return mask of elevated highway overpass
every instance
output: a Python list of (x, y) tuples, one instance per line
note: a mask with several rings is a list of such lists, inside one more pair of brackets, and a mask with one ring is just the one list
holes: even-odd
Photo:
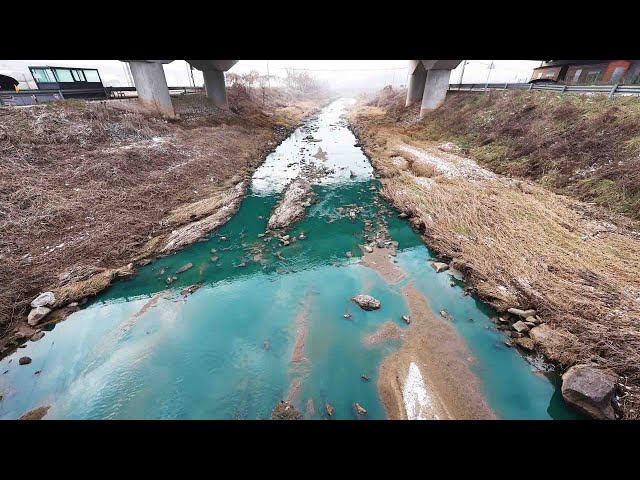
[[(440, 106), (444, 100), (448, 89), (451, 71), (459, 65), (462, 60), (410, 60), (409, 65), (409, 72), (408, 89), (406, 102), (407, 106), (421, 101), (420, 116)], [(169, 117), (175, 117), (175, 115), (162, 65), (174, 60), (126, 60), (128, 61), (140, 102), (146, 107)], [(193, 67), (203, 72), (207, 97), (212, 104), (220, 108), (228, 108), (224, 76), (224, 72), (236, 64), (239, 60), (185, 60)]]

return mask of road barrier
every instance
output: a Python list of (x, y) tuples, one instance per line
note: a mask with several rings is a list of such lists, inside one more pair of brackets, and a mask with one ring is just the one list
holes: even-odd
[(537, 90), (550, 91), (560, 93), (568, 93), (591, 94), (596, 93), (607, 94), (610, 98), (621, 95), (640, 95), (640, 84), (594, 85), (569, 85), (549, 83), (490, 83), (488, 84), (449, 84), (449, 91), (476, 91), (499, 90)]
[[(73, 89), (51, 90), (21, 90), (18, 92), (10, 91), (0, 91), (0, 106), (11, 106), (32, 105), (59, 100), (78, 98), (89, 100), (122, 99), (138, 98), (135, 87), (105, 87), (94, 89)], [(204, 91), (203, 87), (185, 87), (168, 87), (170, 94), (183, 94), (200, 92)], [(129, 96), (124, 92), (133, 92)]]

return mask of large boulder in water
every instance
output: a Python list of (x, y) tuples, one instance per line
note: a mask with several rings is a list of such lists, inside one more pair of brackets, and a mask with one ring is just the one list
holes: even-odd
[(305, 207), (309, 205), (313, 195), (311, 184), (306, 180), (302, 178), (298, 178), (289, 184), (284, 192), (283, 196), (279, 203), (270, 216), (268, 223), (268, 229), (272, 230), (277, 229), (289, 228), (294, 222), (299, 220), (304, 217), (305, 211)]
[(271, 419), (274, 420), (302, 420), (303, 418), (302, 414), (290, 403), (287, 401), (281, 400), (279, 404), (273, 409)]
[(612, 404), (617, 377), (612, 373), (587, 365), (574, 365), (562, 377), (562, 395), (566, 402), (584, 413), (596, 419), (603, 419), (614, 420), (615, 416)]
[(379, 309), (381, 305), (380, 301), (369, 295), (360, 294), (351, 298), (351, 299), (363, 309), (366, 310), (370, 310)]

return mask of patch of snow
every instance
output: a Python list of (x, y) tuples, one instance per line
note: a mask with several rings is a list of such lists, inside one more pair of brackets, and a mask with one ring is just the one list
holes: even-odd
[[(402, 393), (408, 420), (426, 420), (430, 418), (425, 414), (433, 408), (432, 400), (427, 391), (419, 369), (415, 363), (411, 362), (408, 375), (405, 381)], [(435, 414), (434, 419), (439, 419)]]
[(428, 189), (434, 186), (436, 182), (431, 178), (427, 177), (416, 177), (415, 179), (415, 183), (416, 183), (420, 186), (424, 187)]
[(448, 177), (463, 177), (469, 179), (494, 179), (499, 177), (496, 174), (479, 166), (472, 160), (454, 154), (433, 155), (424, 150), (407, 145), (401, 145), (399, 149), (414, 156), (419, 161), (435, 167), (440, 172)]

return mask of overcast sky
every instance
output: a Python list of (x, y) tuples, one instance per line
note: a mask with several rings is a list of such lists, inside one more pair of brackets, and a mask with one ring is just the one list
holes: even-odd
[[(256, 70), (261, 74), (285, 76), (285, 68), (307, 69), (320, 79), (329, 81), (334, 88), (373, 88), (378, 89), (390, 84), (397, 86), (406, 85), (408, 60), (241, 60), (229, 71), (240, 73)], [(43, 65), (89, 67), (98, 69), (105, 85), (112, 86), (128, 86), (129, 84), (122, 62), (114, 60), (0, 60), (0, 72), (8, 75), (22, 73), (35, 87), (27, 66)], [(490, 72), (489, 82), (509, 82), (528, 81), (531, 77), (532, 69), (540, 65), (540, 61), (516, 60), (469, 60), (465, 68), (463, 83), (485, 83)], [(189, 71), (186, 62), (182, 60), (177, 60), (163, 66), (169, 86), (190, 86)], [(450, 83), (458, 83), (462, 67), (462, 63), (451, 75)], [(194, 70), (196, 85), (202, 85), (202, 74)], [(495, 68), (490, 70), (489, 65), (493, 62)]]

